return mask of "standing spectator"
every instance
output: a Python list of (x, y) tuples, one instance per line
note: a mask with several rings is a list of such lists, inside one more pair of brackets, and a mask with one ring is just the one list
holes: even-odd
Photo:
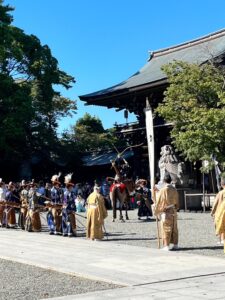
[(151, 193), (149, 188), (147, 188), (147, 181), (144, 179), (139, 179), (136, 183), (137, 186), (138, 184), (138, 188), (136, 189), (137, 199), (138, 200), (137, 202), (139, 207), (138, 210), (138, 219), (141, 220), (141, 217), (146, 217), (147, 221), (152, 215), (152, 213), (151, 204), (153, 203), (151, 199)]
[(102, 182), (101, 189), (101, 193), (103, 196), (105, 201), (105, 205), (107, 209), (110, 209), (111, 207), (111, 201), (109, 195), (110, 191), (110, 187), (108, 181), (104, 179)]

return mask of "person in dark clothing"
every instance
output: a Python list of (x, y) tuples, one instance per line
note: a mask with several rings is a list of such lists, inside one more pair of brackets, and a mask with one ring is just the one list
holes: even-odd
[(150, 190), (147, 186), (147, 181), (143, 179), (141, 179), (137, 181), (136, 184), (138, 186), (136, 190), (137, 203), (139, 207), (138, 210), (138, 219), (141, 220), (141, 217), (146, 217), (147, 220), (148, 218), (152, 216), (152, 212), (151, 205), (153, 203), (151, 198), (151, 194)]

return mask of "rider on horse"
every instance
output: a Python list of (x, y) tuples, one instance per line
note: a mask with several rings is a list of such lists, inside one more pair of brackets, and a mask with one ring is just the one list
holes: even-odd
[(114, 182), (113, 183), (110, 188), (110, 197), (112, 202), (113, 212), (113, 222), (116, 217), (116, 203), (118, 199), (120, 203), (120, 219), (123, 220), (122, 213), (122, 208), (123, 204), (125, 204), (126, 212), (126, 219), (128, 219), (127, 211), (128, 205), (130, 199), (129, 195), (133, 190), (133, 182), (131, 178), (131, 169), (128, 163), (125, 159), (118, 155), (116, 159), (116, 160), (111, 161), (113, 167), (116, 173), (115, 177), (113, 178), (108, 177), (107, 179), (108, 181), (112, 180)]

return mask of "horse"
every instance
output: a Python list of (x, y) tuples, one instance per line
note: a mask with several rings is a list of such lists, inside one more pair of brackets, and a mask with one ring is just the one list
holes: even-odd
[(110, 199), (112, 204), (113, 212), (113, 222), (115, 221), (116, 217), (116, 209), (117, 201), (119, 201), (120, 219), (120, 220), (124, 222), (122, 211), (123, 205), (125, 208), (125, 212), (126, 220), (130, 220), (129, 219), (127, 211), (129, 206), (130, 198), (134, 193), (135, 189), (135, 185), (132, 179), (128, 179), (121, 182), (116, 182), (111, 185), (110, 190)]
[(118, 168), (117, 167), (115, 163), (115, 161), (111, 161), (112, 165), (112, 166), (116, 172), (116, 174), (115, 178), (112, 178), (108, 177), (107, 180), (112, 180), (115, 182), (111, 185), (110, 190), (110, 199), (112, 204), (113, 212), (113, 222), (115, 221), (116, 217), (116, 209), (117, 199), (119, 202), (120, 216), (120, 220), (124, 222), (124, 219), (122, 213), (122, 209), (124, 205), (125, 209), (126, 220), (129, 220), (128, 214), (127, 212), (131, 196), (134, 195), (135, 189), (135, 185), (132, 179), (123, 179)]

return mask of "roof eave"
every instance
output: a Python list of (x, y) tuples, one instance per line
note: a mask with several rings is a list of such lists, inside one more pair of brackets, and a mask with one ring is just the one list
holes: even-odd
[[(136, 94), (140, 92), (144, 93), (143, 92), (153, 88), (158, 88), (167, 84), (168, 83), (167, 78), (163, 78), (163, 79), (149, 83), (136, 86), (125, 89), (120, 90), (107, 93), (100, 95), (94, 95), (90, 94), (84, 95), (79, 96), (80, 100), (85, 101), (85, 105), (100, 105), (101, 107), (101, 102), (107, 100), (107, 101), (112, 100), (119, 97), (124, 98), (128, 96), (133, 93)], [(105, 107), (105, 102), (104, 105)]]

